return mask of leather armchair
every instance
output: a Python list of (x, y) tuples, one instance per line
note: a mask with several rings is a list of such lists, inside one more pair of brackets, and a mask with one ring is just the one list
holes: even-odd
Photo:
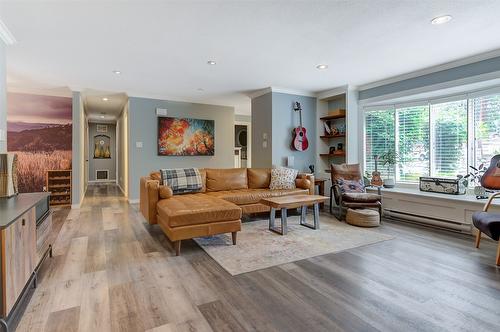
[(332, 185), (330, 189), (330, 213), (333, 213), (333, 209), (334, 201), (338, 211), (337, 216), (339, 220), (343, 219), (344, 213), (348, 208), (356, 209), (365, 208), (375, 208), (379, 211), (380, 221), (382, 218), (382, 209), (381, 196), (377, 194), (366, 193), (366, 191), (361, 173), (360, 164), (345, 164), (339, 165), (331, 164), (331, 177)]
[[(479, 248), (482, 232), (494, 240), (499, 242), (497, 248), (496, 261), (496, 265), (500, 265), (500, 213), (495, 213), (487, 212), (492, 202), (495, 197), (500, 196), (500, 192), (496, 192), (498, 193), (492, 194), (481, 212), (475, 212), (472, 217), (473, 224), (478, 230), (475, 243), (477, 248)], [(500, 188), (488, 188), (491, 189), (500, 189)]]

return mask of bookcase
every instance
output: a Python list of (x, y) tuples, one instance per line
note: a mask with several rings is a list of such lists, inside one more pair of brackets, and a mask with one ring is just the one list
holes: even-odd
[(71, 204), (72, 180), (72, 170), (48, 170), (46, 177), (46, 185), (47, 191), (51, 193), (50, 200), (50, 206), (66, 206)]

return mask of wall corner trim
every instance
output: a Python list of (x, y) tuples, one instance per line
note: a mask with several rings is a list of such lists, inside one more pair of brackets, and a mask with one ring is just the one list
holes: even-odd
[(3, 22), (4, 21), (0, 20), (0, 39), (7, 45), (12, 45), (16, 43), (17, 42), (14, 36), (11, 32)]
[(271, 92), (288, 94), (291, 95), (296, 95), (310, 97), (316, 97), (316, 93), (312, 92), (313, 91), (301, 90), (291, 89), (279, 87), (275, 87), (271, 86), (263, 89), (260, 89), (248, 94), (248, 97), (252, 99), (256, 98)]

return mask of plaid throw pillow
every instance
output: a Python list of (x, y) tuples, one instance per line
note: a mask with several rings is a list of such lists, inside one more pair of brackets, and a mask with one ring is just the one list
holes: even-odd
[(176, 169), (161, 169), (160, 172), (163, 185), (168, 185), (172, 190), (174, 194), (186, 193), (191, 192), (199, 192), (202, 188), (202, 179), (198, 169), (196, 168), (180, 168)]

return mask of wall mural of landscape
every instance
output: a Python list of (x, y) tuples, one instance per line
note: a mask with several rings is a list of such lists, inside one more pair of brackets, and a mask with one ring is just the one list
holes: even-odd
[(46, 170), (71, 169), (72, 147), (72, 98), (16, 93), (8, 93), (7, 136), (8, 152), (18, 153), (18, 176), (19, 192), (38, 192), (43, 191), (45, 184)]

